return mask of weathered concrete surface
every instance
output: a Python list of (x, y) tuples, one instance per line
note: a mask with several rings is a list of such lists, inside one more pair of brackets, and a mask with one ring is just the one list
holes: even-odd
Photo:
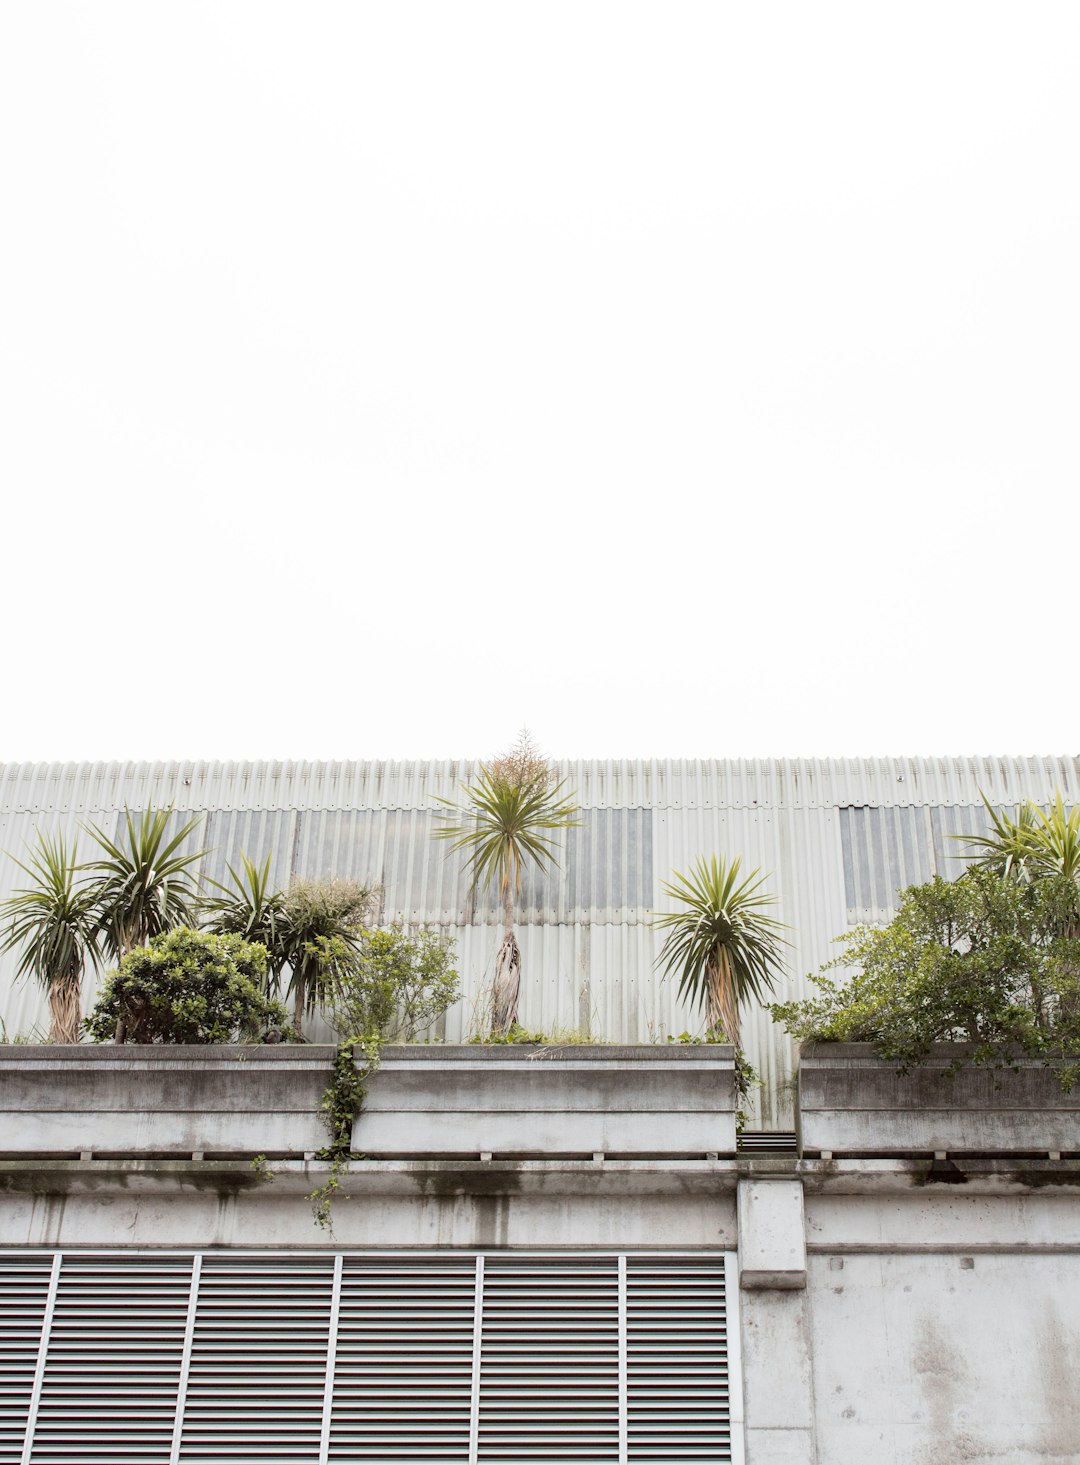
[(734, 1153), (736, 1144), (733, 1050), (727, 1045), (647, 1046), (511, 1045), (481, 1046), (404, 1045), (386, 1047), (353, 1132), (353, 1149), (370, 1156), (477, 1156), (483, 1153), (538, 1157), (606, 1155), (671, 1157)]
[[(734, 1076), (731, 1047), (441, 1046), (387, 1046), (354, 1130), (353, 1149), (375, 1157), (480, 1156), (484, 1154), (543, 1157), (604, 1155), (661, 1157), (735, 1152)], [(0, 1047), (0, 1155), (231, 1155), (305, 1156), (327, 1145), (320, 1107), (331, 1076), (335, 1048), (315, 1045), (188, 1047), (164, 1045), (14, 1046)]]
[(333, 1202), (333, 1236), (315, 1226), (309, 1193), (327, 1180), (327, 1165), (287, 1161), (271, 1167), (273, 1179), (262, 1179), (249, 1165), (235, 1162), (127, 1161), (0, 1162), (0, 1246), (112, 1247), (129, 1246), (356, 1247), (618, 1249), (674, 1248), (728, 1250), (736, 1244), (735, 1167), (731, 1162), (398, 1162), (354, 1161)]
[(328, 1138), (320, 1117), (320, 1102), (329, 1082), (335, 1048), (315, 1045), (122, 1045), (22, 1046), (0, 1046), (0, 1155), (178, 1155), (236, 1153), (301, 1156), (324, 1147)]
[(805, 1153), (866, 1154), (1080, 1152), (1080, 1085), (1067, 1095), (1048, 1068), (1029, 1059), (1017, 1059), (1017, 1070), (968, 1065), (953, 1073), (953, 1065), (971, 1051), (966, 1044), (936, 1044), (927, 1062), (906, 1074), (898, 1073), (896, 1064), (877, 1057), (870, 1044), (804, 1044), (798, 1074), (798, 1112), (801, 1150)]
[(1011, 1465), (1075, 1465), (1080, 1456), (1080, 1395), (1075, 1384), (1080, 1352), (1080, 1259), (1026, 1255), (906, 1255), (810, 1256), (811, 1351), (819, 1460), (837, 1465), (941, 1465), (946, 1462), (1007, 1462)]
[(815, 1465), (813, 1388), (806, 1295), (803, 1291), (753, 1290), (740, 1293), (740, 1308), (746, 1451), (747, 1465)]
[(741, 1287), (748, 1290), (771, 1288), (792, 1290), (806, 1287), (806, 1250), (803, 1188), (799, 1178), (740, 1179), (738, 1191), (739, 1264)]

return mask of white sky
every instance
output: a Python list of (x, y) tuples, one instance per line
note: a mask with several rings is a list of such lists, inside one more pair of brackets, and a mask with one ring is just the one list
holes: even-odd
[(0, 9), (0, 458), (4, 507), (2, 759), (205, 757), (429, 757), (493, 754), (524, 724), (558, 757), (1077, 751), (1077, 488), (1080, 445), (1080, 6), (1072, 4), (522, 4), (10, 3)]

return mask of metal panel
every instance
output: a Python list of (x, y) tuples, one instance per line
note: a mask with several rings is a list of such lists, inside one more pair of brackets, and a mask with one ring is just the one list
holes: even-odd
[[(9, 1427), (0, 1458), (29, 1465), (164, 1465), (172, 1459), (227, 1465), (270, 1461), (309, 1465), (357, 1459), (415, 1465), (430, 1461), (509, 1462), (732, 1460), (731, 1407), (738, 1381), (729, 1377), (725, 1257), (719, 1254), (445, 1253), (82, 1253), (57, 1258), (33, 1252), (0, 1256), (0, 1283), (16, 1303), (0, 1316), (0, 1348), (11, 1362)], [(21, 1434), (40, 1384), (38, 1422), (24, 1445)]]
[[(1025, 797), (1045, 804), (1059, 787), (1068, 801), (1080, 801), (1080, 758), (799, 759), (585, 761), (558, 765), (582, 807), (582, 827), (563, 833), (559, 868), (542, 876), (527, 871), (517, 922), (524, 958), (521, 1021), (547, 1033), (579, 1029), (613, 1041), (651, 1041), (701, 1028), (700, 1016), (681, 1005), (653, 967), (659, 943), (648, 924), (653, 910), (666, 907), (662, 883), (701, 853), (741, 854), (745, 867), (766, 870), (792, 945), (777, 998), (798, 997), (807, 991), (806, 977), (836, 953), (832, 943), (855, 920), (888, 920), (898, 888), (936, 872), (953, 876), (962, 866), (948, 835), (982, 828), (981, 789), (996, 804), (1012, 808)], [(430, 837), (440, 813), (436, 795), (454, 796), (478, 766), (464, 760), (423, 763), (215, 763), (0, 765), (0, 848), (19, 854), (37, 827), (74, 833), (89, 819), (114, 829), (120, 811), (174, 803), (178, 812), (210, 812), (198, 838), (215, 850), (205, 869), (218, 879), (243, 850), (258, 861), (270, 852), (275, 876), (342, 874), (383, 884), (381, 919), (434, 924), (456, 936), (464, 996), (432, 1036), (455, 1040), (482, 1030), (485, 995), (501, 933), (498, 903), (489, 891), (471, 895), (460, 859)], [(755, 1123), (791, 1127), (792, 1046), (759, 1008), (744, 1014), (743, 1043), (766, 1084), (755, 1105)], [(44, 1035), (49, 1024), (45, 998), (32, 983), (12, 984), (16, 954), (0, 956), (0, 1015), (9, 1037)], [(13, 862), (0, 859), (0, 899), (19, 881)], [(91, 1003), (96, 977), (86, 974), (83, 1008)]]
[(48, 1256), (30, 1254), (0, 1257), (0, 1423), (0, 1465), (21, 1465), (24, 1436), (34, 1394), (42, 1332), (50, 1290), (52, 1263)]
[[(584, 808), (826, 808), (852, 804), (973, 804), (981, 788), (994, 803), (1011, 804), (1027, 798), (1046, 802), (1059, 787), (1068, 802), (1080, 800), (1080, 757), (932, 757), (928, 758), (579, 760), (558, 762), (558, 772)], [(93, 813), (100, 810), (172, 805), (179, 809), (437, 809), (436, 795), (454, 798), (479, 769), (476, 760), (424, 762), (198, 762), (58, 764), (0, 764), (0, 811)]]
[(62, 1260), (54, 1310), (47, 1339), (41, 1396), (27, 1462), (37, 1465), (169, 1465), (183, 1349), (191, 1271), (191, 1257), (66, 1254)]
[(179, 1452), (180, 1462), (256, 1461), (287, 1465), (313, 1465), (319, 1458), (334, 1273), (333, 1257), (286, 1256), (244, 1257), (214, 1252), (203, 1257)]

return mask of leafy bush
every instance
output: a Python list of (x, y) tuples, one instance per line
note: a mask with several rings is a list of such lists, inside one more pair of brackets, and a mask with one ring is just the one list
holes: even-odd
[(133, 950), (107, 978), (85, 1027), (97, 1043), (111, 1039), (141, 1043), (209, 1044), (258, 1038), (271, 1030), (278, 1038), (291, 1036), (284, 1007), (262, 995), (266, 964), (266, 948), (233, 935), (217, 935), (181, 927), (154, 937), (148, 945)]
[[(960, 1040), (974, 1044), (974, 1062), (1007, 1062), (1019, 1052), (1044, 1058), (1068, 1086), (1074, 1078), (1071, 1060), (1080, 1050), (1080, 892), (1072, 880), (1057, 874), (1022, 883), (988, 870), (973, 869), (952, 882), (940, 879), (905, 890), (897, 917), (885, 928), (859, 927), (840, 939), (845, 952), (813, 978), (819, 993), (811, 999), (769, 1005), (770, 1014), (797, 1040), (866, 1041), (904, 1069), (920, 1063), (934, 1041)], [(827, 975), (838, 968), (849, 969), (843, 977)]]
[(314, 944), (313, 956), (329, 978), (333, 994), (331, 1017), (337, 1032), (350, 1039), (380, 1038), (407, 1041), (430, 1026), (459, 996), (458, 973), (453, 966), (454, 940), (427, 927), (410, 934), (397, 925), (383, 929), (362, 931), (353, 943), (336, 938), (323, 938)]

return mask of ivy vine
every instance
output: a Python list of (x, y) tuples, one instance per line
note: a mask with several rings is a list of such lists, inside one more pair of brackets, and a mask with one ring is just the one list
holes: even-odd
[[(381, 1038), (376, 1036), (365, 1038), (349, 1038), (338, 1045), (329, 1085), (321, 1101), (322, 1116), (331, 1142), (317, 1154), (317, 1159), (329, 1161), (329, 1171), (325, 1182), (308, 1195), (316, 1224), (332, 1233), (332, 1207), (334, 1198), (352, 1158), (351, 1142), (354, 1123), (361, 1111), (367, 1092), (364, 1078), (371, 1076), (378, 1069), (381, 1050)], [(359, 1051), (367, 1059), (363, 1078), (357, 1070), (356, 1060)]]

